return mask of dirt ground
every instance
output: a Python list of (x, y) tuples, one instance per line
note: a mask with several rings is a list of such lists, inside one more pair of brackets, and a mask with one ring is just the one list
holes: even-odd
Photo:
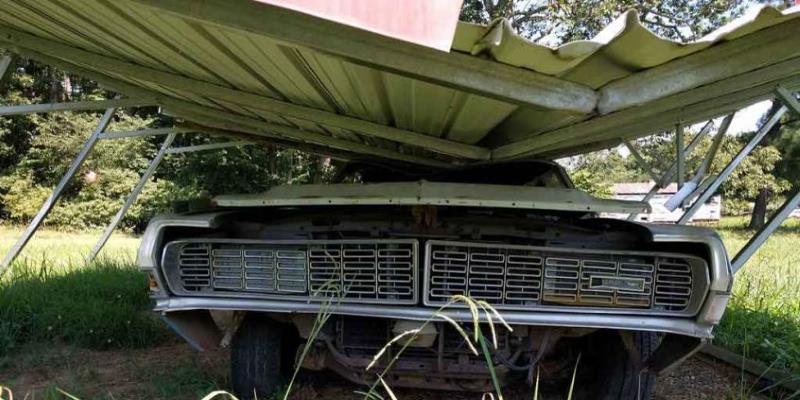
[[(199, 399), (212, 390), (226, 387), (228, 354), (224, 350), (208, 353), (198, 353), (181, 342), (155, 348), (132, 350), (89, 351), (62, 346), (26, 350), (18, 356), (3, 361), (0, 365), (0, 384), (12, 388), (16, 398), (33, 400), (67, 398), (57, 390), (63, 390), (83, 399)], [(750, 383), (741, 384), (743, 377), (737, 368), (699, 356), (689, 360), (674, 371), (659, 378), (655, 396), (656, 400), (679, 399), (766, 399), (751, 394)], [(358, 399), (363, 398), (353, 393), (358, 387), (330, 373), (309, 372), (302, 375), (292, 398), (299, 400), (338, 399)], [(397, 389), (396, 394), (400, 400), (453, 400), (480, 399), (480, 395), (472, 393), (425, 392)], [(531, 399), (530, 390), (518, 389), (506, 394), (507, 399)]]

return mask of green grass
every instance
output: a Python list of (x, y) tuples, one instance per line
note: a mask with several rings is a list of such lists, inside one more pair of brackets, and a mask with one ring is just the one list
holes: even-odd
[[(715, 343), (741, 354), (785, 370), (800, 372), (800, 220), (794, 219), (788, 221), (773, 235), (736, 276), (734, 293), (720, 327), (716, 331)], [(735, 254), (754, 233), (744, 228), (748, 221), (743, 218), (731, 218), (723, 219), (718, 229), (730, 254)]]
[[(133, 256), (138, 240), (127, 235), (112, 238), (108, 248), (94, 264), (85, 266), (82, 259), (98, 236), (92, 233), (70, 234), (48, 231), (43, 231), (32, 240), (31, 245), (0, 282), (0, 357), (27, 343), (63, 343), (96, 349), (145, 346), (161, 342), (168, 336), (161, 322), (151, 313), (146, 278), (134, 266)], [(4, 252), (19, 234), (19, 230), (1, 229), (0, 252)], [(0, 364), (8, 361), (0, 358)]]
[[(128, 235), (114, 235), (96, 265), (84, 266), (83, 258), (99, 236), (99, 232), (66, 233), (44, 230), (36, 235), (9, 275), (0, 282), (0, 368), (4, 362), (2, 356), (28, 343), (61, 343), (100, 349), (111, 347), (141, 347), (163, 342), (169, 335), (160, 321), (154, 319), (150, 309), (145, 279), (133, 266), (138, 239)], [(790, 220), (770, 239), (737, 276), (732, 299), (715, 339), (717, 344), (782, 369), (800, 372), (800, 220)], [(743, 246), (753, 233), (744, 228), (747, 222), (744, 218), (725, 218), (717, 227), (731, 255)], [(0, 227), (0, 253), (4, 254), (22, 231), (16, 228)]]
[[(51, 271), (66, 272), (83, 267), (83, 261), (101, 235), (101, 231), (65, 232), (51, 230), (42, 228), (38, 231), (17, 259), (19, 263), (27, 265), (46, 265)], [(107, 260), (115, 260), (133, 265), (139, 239), (131, 235), (115, 233), (104, 248), (101, 254), (101, 258)], [(6, 253), (21, 235), (23, 227), (11, 227), (0, 225), (0, 255), (5, 256)]]

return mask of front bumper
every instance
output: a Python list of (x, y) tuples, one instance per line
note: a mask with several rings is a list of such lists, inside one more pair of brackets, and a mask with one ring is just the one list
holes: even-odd
[[(544, 326), (617, 329), (664, 332), (701, 338), (712, 338), (714, 326), (718, 324), (730, 295), (733, 279), (727, 254), (721, 240), (713, 231), (695, 227), (640, 224), (650, 231), (654, 242), (684, 242), (704, 244), (709, 250), (710, 288), (698, 313), (691, 317), (680, 317), (615, 314), (611, 312), (583, 312), (579, 309), (570, 312), (550, 311), (503, 311), (503, 316), (509, 324)], [(211, 213), (185, 216), (162, 216), (153, 220), (144, 235), (138, 257), (138, 263), (141, 269), (151, 274), (162, 290), (152, 294), (156, 303), (155, 310), (164, 313), (192, 310), (240, 310), (285, 313), (318, 313), (322, 304), (309, 301), (188, 296), (176, 296), (168, 292), (158, 264), (159, 252), (165, 227), (215, 228), (226, 213)], [(428, 320), (438, 309), (432, 307), (349, 304), (333, 304), (330, 311), (336, 314), (358, 316), (414, 320)], [(441, 312), (457, 321), (473, 321), (469, 309), (449, 309)]]

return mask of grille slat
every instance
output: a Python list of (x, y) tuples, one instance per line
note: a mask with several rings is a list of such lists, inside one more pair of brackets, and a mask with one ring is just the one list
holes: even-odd
[[(425, 304), (433, 306), (445, 304), (455, 295), (465, 295), (488, 302), (499, 309), (533, 310), (538, 308), (569, 307), (634, 309), (673, 313), (686, 313), (697, 309), (708, 284), (707, 265), (696, 257), (659, 253), (652, 254), (626, 251), (561, 249), (488, 243), (449, 242), (432, 240), (427, 243), (425, 257)], [(418, 298), (417, 275), (417, 241), (409, 239), (378, 240), (282, 242), (186, 241), (172, 242), (165, 247), (164, 262), (169, 284), (189, 294), (228, 296), (233, 292), (252, 297), (289, 296), (308, 299), (336, 297), (345, 302), (415, 304)]]
[(693, 268), (687, 259), (629, 252), (604, 251), (598, 254), (583, 250), (556, 249), (498, 244), (431, 241), (427, 244), (426, 305), (443, 305), (454, 295), (466, 294), (478, 300), (485, 300), (499, 309), (528, 309), (532, 306), (555, 306), (648, 309), (672, 312), (686, 311), (691, 302), (693, 285)]
[(691, 296), (693, 281), (691, 270), (691, 265), (684, 260), (677, 258), (665, 258), (660, 259), (656, 268), (656, 279), (654, 301), (655, 305), (669, 311), (677, 311), (685, 309), (689, 304)]
[(277, 295), (301, 296), (305, 298), (323, 298), (334, 296), (344, 301), (403, 304), (414, 304), (418, 298), (415, 286), (417, 270), (417, 241), (403, 239), (399, 240), (356, 241), (311, 241), (303, 243), (236, 243), (232, 241), (201, 242), (189, 241), (172, 242), (166, 246), (164, 255), (165, 265), (173, 264), (178, 273), (173, 282), (187, 292), (199, 292), (210, 295), (230, 295), (232, 291), (248, 295), (266, 296)]

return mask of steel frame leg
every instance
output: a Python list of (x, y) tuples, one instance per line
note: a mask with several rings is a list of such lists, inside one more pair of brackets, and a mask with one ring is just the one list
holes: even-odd
[(14, 58), (10, 55), (7, 54), (0, 57), (0, 83), (5, 82), (7, 77), (6, 74), (10, 72), (8, 71), (14, 63)]
[(796, 190), (795, 192), (770, 219), (748, 242), (736, 255), (731, 262), (733, 272), (735, 273), (743, 267), (743, 266), (761, 246), (770, 236), (785, 220), (800, 203), (800, 190)]
[(172, 143), (176, 137), (176, 133), (171, 133), (165, 139), (157, 154), (151, 161), (130, 194), (126, 199), (121, 208), (106, 227), (98, 241), (87, 258), (86, 263), (88, 264), (94, 261), (120, 222), (152, 176), (160, 163), (161, 163), (168, 152)]
[[(674, 160), (666, 169), (662, 176), (654, 181), (654, 185), (641, 201), (648, 202), (659, 190), (667, 185), (667, 183), (671, 181), (675, 174), (677, 160)], [(701, 130), (683, 150), (685, 154), (691, 153), (701, 141), (702, 137), (708, 133), (713, 125), (713, 120), (707, 123)], [(626, 220), (633, 221), (639, 214), (637, 213), (630, 213)]]
[(67, 171), (26, 229), (23, 234), (12, 247), (7, 254), (0, 265), (0, 276), (2, 276), (38, 229), (45, 218), (49, 213), (66, 187), (70, 180), (77, 172), (96, 144), (100, 136), (108, 126), (115, 113), (116, 108), (109, 108), (105, 112), (95, 130), (87, 140), (82, 148), (70, 165)]
[(677, 156), (676, 160), (677, 172), (677, 186), (679, 191), (683, 187), (685, 178), (685, 153), (682, 151), (684, 146), (684, 134), (683, 123), (677, 123), (675, 130), (676, 152)]

